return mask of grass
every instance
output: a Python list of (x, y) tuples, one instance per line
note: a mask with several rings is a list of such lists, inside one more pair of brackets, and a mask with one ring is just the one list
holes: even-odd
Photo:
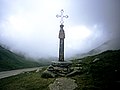
[[(116, 51), (108, 50), (110, 51), (106, 51), (97, 55), (85, 57), (86, 58), (82, 58), (82, 64), (81, 62), (83, 69), (80, 74), (79, 74), (73, 77), (71, 77), (77, 81), (75, 82), (79, 85), (78, 86), (75, 90), (120, 90), (120, 62), (120, 50), (114, 50)], [(92, 62), (97, 58), (99, 58), (99, 60), (95, 62)]]
[(35, 67), (42, 66), (42, 64), (37, 62), (36, 62), (30, 58), (29, 59), (24, 57), (24, 56), (14, 53), (9, 50), (4, 48), (0, 45), (0, 71), (10, 70), (19, 69), (26, 68)]
[[(73, 76), (68, 77), (74, 79), (78, 86), (75, 90), (112, 90), (120, 90), (120, 56), (120, 50), (116, 50), (118, 51), (107, 51), (97, 55), (86, 57), (79, 60), (82, 60), (81, 66), (84, 68), (80, 72)], [(41, 78), (41, 74), (45, 69), (44, 67), (44, 69), (37, 73), (35, 71), (28, 73), (26, 73), (18, 75), (3, 79), (0, 79), (0, 90), (49, 90), (48, 86), (49, 86), (50, 83), (53, 83), (56, 78), (50, 78), (44, 79), (46, 78)], [(100, 60), (93, 62), (96, 59), (94, 58), (99, 58)], [(75, 61), (73, 66), (77, 63), (79, 62), (77, 61)]]
[(49, 84), (53, 82), (55, 79), (56, 78), (52, 78), (44, 79), (46, 78), (41, 78), (41, 72), (45, 70), (43, 69), (42, 71), (38, 72), (38, 73), (34, 71), (32, 72), (21, 74), (14, 76), (3, 79), (0, 80), (0, 90), (49, 90), (48, 85), (49, 87)]

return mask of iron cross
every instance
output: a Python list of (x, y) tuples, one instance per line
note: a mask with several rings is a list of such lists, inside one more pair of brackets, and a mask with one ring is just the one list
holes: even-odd
[(64, 18), (68, 18), (68, 15), (65, 15), (64, 17), (63, 13), (64, 13), (63, 9), (59, 12), (61, 12), (61, 15), (56, 14), (58, 15), (56, 15), (57, 18), (61, 17), (61, 21), (60, 22), (62, 26), (64, 22), (63, 19)]

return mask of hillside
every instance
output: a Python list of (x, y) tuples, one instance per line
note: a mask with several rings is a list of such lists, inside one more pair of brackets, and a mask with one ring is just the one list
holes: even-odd
[(120, 42), (117, 41), (119, 41), (118, 37), (117, 39), (110, 40), (105, 42), (99, 46), (94, 49), (93, 49), (86, 54), (92, 55), (103, 52), (107, 50), (116, 50), (120, 49)]
[(114, 38), (116, 39), (109, 40), (105, 42), (93, 49), (85, 53), (77, 54), (73, 57), (76, 58), (80, 58), (88, 56), (90, 56), (101, 53), (108, 50), (116, 50), (120, 49), (120, 42), (118, 42), (119, 40), (119, 38)]
[[(72, 60), (73, 64), (76, 65), (79, 63), (82, 68), (80, 71), (75, 74), (71, 76), (65, 78), (70, 78), (75, 80), (75, 84), (76, 83), (78, 87), (75, 88), (75, 90), (120, 90), (120, 55), (120, 50), (109, 50), (104, 52), (93, 56), (89, 56), (84, 58), (81, 58), (76, 60)], [(55, 79), (62, 78), (64, 77), (48, 78), (41, 78), (41, 73), (47, 68), (43, 68), (40, 72), (33, 71), (28, 73), (22, 73), (18, 75), (6, 78), (0, 80), (0, 90), (35, 90), (50, 90), (48, 86), (52, 83), (55, 82)], [(67, 83), (66, 85), (68, 85)]]
[[(104, 52), (93, 56), (89, 56), (81, 59), (75, 60), (72, 61), (78, 63), (81, 61), (82, 61), (81, 65), (83, 69), (82, 70), (79, 74), (80, 75), (73, 77), (77, 80), (80, 90), (120, 90), (120, 62), (120, 50), (109, 50)], [(77, 90), (79, 90), (78, 88)]]
[(0, 71), (9, 70), (18, 69), (25, 68), (34, 67), (41, 66), (40, 63), (26, 59), (26, 58), (12, 52), (6, 49), (1, 46), (0, 47)]

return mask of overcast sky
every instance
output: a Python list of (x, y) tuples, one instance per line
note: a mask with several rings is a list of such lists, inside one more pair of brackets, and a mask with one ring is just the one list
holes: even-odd
[(66, 19), (64, 19), (64, 28), (66, 37), (65, 40), (65, 57), (68, 57), (75, 54), (88, 52), (89, 51), (105, 42), (114, 38), (119, 38), (120, 32), (120, 0), (0, 0), (0, 43), (4, 44), (10, 47), (11, 51), (19, 52), (23, 53), (32, 57), (44, 57), (49, 56), (58, 57), (59, 44), (59, 40), (58, 36), (60, 28), (59, 26), (60, 24), (60, 18), (56, 18), (56, 15), (59, 14), (61, 9), (64, 9), (64, 15), (68, 15), (70, 17)]

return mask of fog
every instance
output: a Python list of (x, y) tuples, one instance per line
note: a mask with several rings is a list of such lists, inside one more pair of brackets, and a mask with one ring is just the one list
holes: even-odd
[(103, 43), (110, 40), (118, 40), (120, 32), (120, 9), (119, 11), (120, 5), (120, 0), (0, 0), (0, 43), (5, 45), (8, 46), (11, 51), (16, 52), (23, 53), (24, 55), (36, 58), (47, 57), (58, 57), (59, 44), (59, 40), (58, 36), (60, 28), (60, 18), (56, 18), (56, 15), (59, 14), (61, 9), (64, 9), (64, 15), (68, 15), (70, 17), (66, 19), (64, 19), (65, 41), (65, 57), (69, 57), (76, 54), (80, 53), (84, 53), (89, 51), (97, 47)]

